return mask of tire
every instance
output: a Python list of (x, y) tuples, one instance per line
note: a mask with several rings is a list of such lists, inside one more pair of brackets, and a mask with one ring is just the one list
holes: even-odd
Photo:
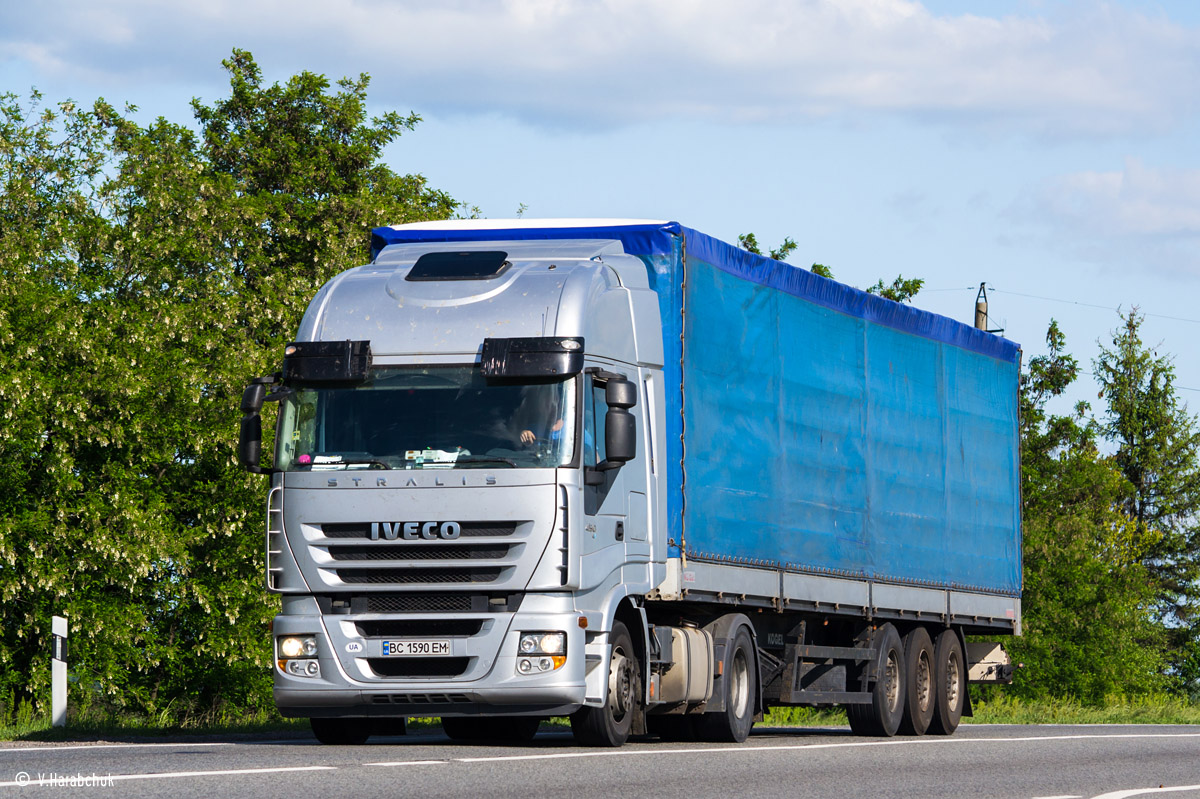
[(364, 718), (310, 718), (310, 724), (313, 732), (318, 741), (325, 745), (363, 745), (371, 735), (371, 720)]
[(695, 723), (697, 737), (702, 741), (739, 743), (746, 740), (753, 725), (755, 711), (753, 702), (757, 692), (756, 661), (753, 642), (747, 627), (739, 626), (726, 649), (721, 681), (724, 698), (724, 710), (697, 716)]
[(615, 622), (609, 636), (611, 651), (608, 689), (605, 705), (601, 707), (584, 707), (572, 714), (571, 721), (572, 732), (579, 744), (601, 747), (620, 747), (628, 739), (641, 696), (640, 669), (629, 632), (622, 622)]
[(967, 691), (967, 673), (962, 646), (958, 633), (954, 630), (949, 629), (939, 633), (934, 650), (935, 698), (935, 709), (928, 731), (933, 734), (950, 735), (958, 728), (965, 706)]
[(846, 707), (851, 728), (856, 734), (879, 737), (893, 737), (897, 732), (904, 714), (906, 681), (904, 651), (900, 636), (890, 622), (878, 628), (875, 635), (875, 647), (878, 651), (878, 661), (879, 673), (871, 692), (871, 702), (864, 704), (851, 704)]
[(926, 630), (921, 626), (910, 631), (903, 640), (906, 669), (905, 709), (899, 729), (901, 735), (924, 735), (929, 727), (935, 711), (936, 700), (935, 654), (932, 642)]
[(541, 722), (539, 717), (513, 716), (515, 717), (442, 717), (441, 722), (443, 730), (447, 736), (453, 740), (463, 742), (484, 742), (519, 744), (527, 743), (535, 737)]

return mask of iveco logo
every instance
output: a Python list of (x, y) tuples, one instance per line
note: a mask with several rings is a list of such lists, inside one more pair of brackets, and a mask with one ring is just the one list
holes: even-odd
[(461, 525), (456, 522), (449, 521), (441, 523), (434, 522), (376, 523), (371, 523), (369, 536), (370, 540), (394, 540), (401, 538), (408, 540), (424, 539), (429, 540), (453, 540), (459, 538), (461, 531)]

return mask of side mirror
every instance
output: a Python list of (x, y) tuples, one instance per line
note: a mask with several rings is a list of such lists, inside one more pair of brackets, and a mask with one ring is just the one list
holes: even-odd
[(635, 383), (624, 378), (616, 377), (608, 381), (605, 391), (605, 397), (608, 408), (605, 418), (605, 462), (596, 467), (602, 471), (618, 468), (636, 457), (637, 426), (635, 417), (628, 410), (636, 405), (637, 395), (637, 388)]
[(261, 383), (255, 383), (251, 384), (245, 389), (241, 403), (240, 409), (243, 414), (256, 414), (261, 411), (266, 394), (266, 386)]
[(241, 419), (239, 446), (239, 458), (242, 465), (249, 471), (258, 473), (261, 456), (261, 418), (258, 413), (248, 413)]
[(614, 379), (607, 382), (605, 395), (607, 406), (611, 409), (628, 409), (636, 406), (637, 390), (634, 382), (624, 379)]
[(637, 436), (636, 419), (625, 407), (610, 407), (606, 414), (605, 425), (605, 453), (607, 462), (620, 465), (636, 458), (636, 440)]
[(243, 392), (240, 408), (243, 414), (241, 421), (238, 450), (239, 461), (245, 470), (257, 474), (271, 474), (273, 470), (260, 468), (262, 445), (262, 428), (260, 412), (267, 397), (267, 386), (275, 384), (277, 378), (273, 377), (257, 378)]

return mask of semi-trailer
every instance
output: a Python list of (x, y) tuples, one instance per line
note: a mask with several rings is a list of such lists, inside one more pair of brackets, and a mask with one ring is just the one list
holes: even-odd
[[(322, 743), (355, 743), (399, 727), (408, 716), (439, 717), (451, 738), (529, 740), (544, 717), (568, 716), (578, 741), (618, 747), (631, 735), (741, 742), (770, 707), (844, 705), (854, 732), (873, 735), (952, 733), (970, 708), (969, 682), (1009, 680), (1012, 670), (1001, 646), (967, 641), (967, 636), (1021, 634), (1021, 522), (1017, 409), (1020, 348), (1001, 337), (743, 250), (674, 222), (635, 220), (457, 220), (377, 228), (371, 263), (335, 276), (313, 298), (277, 373), (253, 380), (243, 395), (240, 456), (245, 468), (270, 476), (266, 532), (266, 588), (283, 602), (274, 622), (274, 698), (283, 716), (308, 718)], [(278, 401), (272, 465), (261, 464), (263, 402)]]

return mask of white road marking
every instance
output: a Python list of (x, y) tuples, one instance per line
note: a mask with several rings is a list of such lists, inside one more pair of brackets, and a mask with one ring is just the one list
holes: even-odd
[(15, 747), (14, 748), (0, 747), (0, 754), (19, 752), (50, 752), (70, 750), (93, 749), (177, 747), (183, 746), (192, 747), (210, 747), (233, 746), (238, 744), (234, 742), (190, 742), (162, 743), (118, 743), (72, 744), (57, 746)]
[(642, 749), (625, 749), (469, 758), (455, 758), (457, 762), (469, 763), (607, 757), (683, 754), (701, 754), (828, 749), (891, 746), (928, 746), (977, 743), (1036, 742), (1070, 740), (1125, 739), (1148, 738), (1200, 738), (1200, 733), (1120, 733), (1108, 735), (1073, 735), (990, 738), (944, 738), (892, 739), (836, 743), (749, 746), (743, 745), (668, 749), (653, 747)]
[[(115, 775), (111, 774), (96, 774), (94, 778), (115, 781), (122, 781), (202, 777), (297, 772), (324, 770), (338, 770), (335, 766), (306, 766), (304, 767), (286, 767), (232, 770), (193, 771), (187, 772), (152, 773)], [(39, 785), (40, 781), (37, 774), (26, 774), (27, 779), (23, 781), (0, 782), (0, 787), (9, 787), (16, 786), (25, 787)], [(47, 776), (45, 781), (49, 783), (56, 778), (71, 778), (70, 774)]]
[(361, 764), (365, 766), (389, 767), (418, 765), (448, 764), (452, 761), (446, 760), (416, 760), (412, 761), (373, 762)]
[(1107, 793), (1093, 797), (1093, 799), (1126, 799), (1129, 797), (1151, 794), (1175, 792), (1188, 791), (1200, 791), (1200, 785), (1192, 785), (1189, 786), (1162, 787), (1124, 790)]

